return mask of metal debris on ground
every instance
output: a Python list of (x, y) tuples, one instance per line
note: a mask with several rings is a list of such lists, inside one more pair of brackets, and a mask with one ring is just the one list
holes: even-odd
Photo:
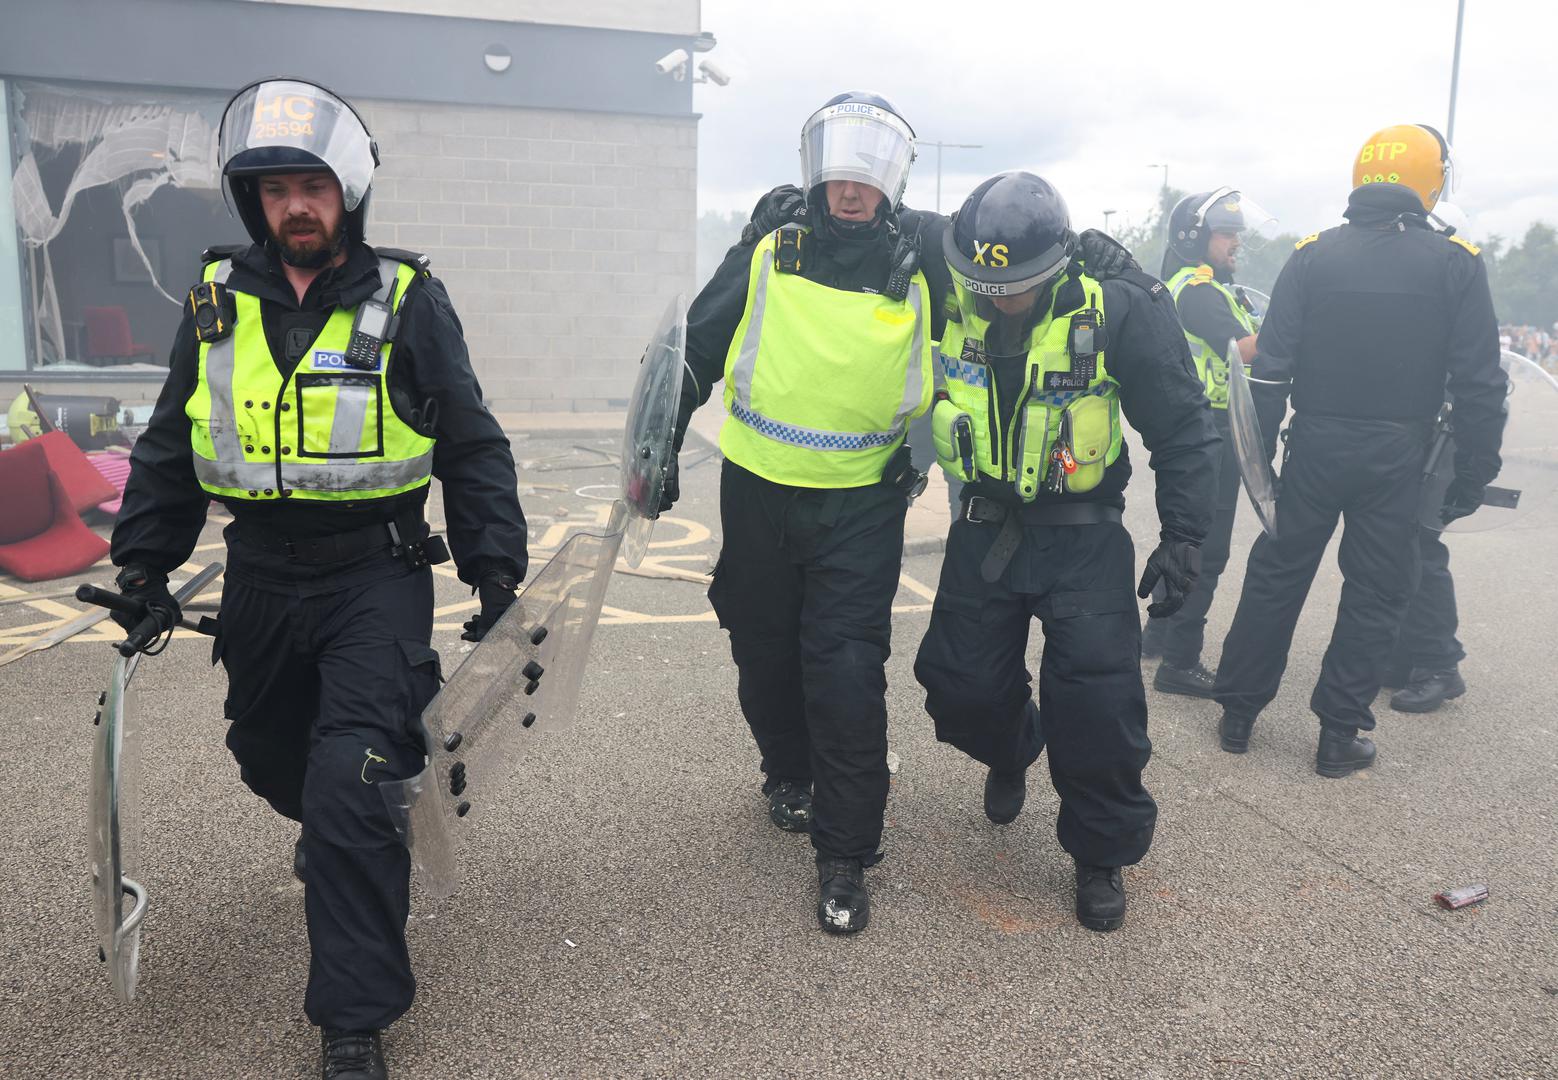
[(1443, 891), (1434, 895), (1434, 899), (1444, 908), (1453, 910), (1479, 903), (1486, 900), (1489, 895), (1489, 888), (1484, 884), (1473, 884)]

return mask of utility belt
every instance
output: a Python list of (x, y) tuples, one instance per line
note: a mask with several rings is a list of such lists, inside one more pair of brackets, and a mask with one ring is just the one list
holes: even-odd
[(963, 501), (963, 520), (973, 524), (998, 524), (1000, 528), (980, 568), (981, 577), (989, 583), (999, 579), (1020, 546), (1025, 525), (1064, 527), (1123, 522), (1123, 514), (1120, 508), (1099, 502), (1035, 503), (1013, 506), (979, 495), (967, 495)]
[(247, 526), (237, 532), (243, 544), (301, 565), (315, 566), (347, 562), (375, 552), (383, 552), (413, 568), (436, 565), (449, 561), (451, 556), (442, 536), (428, 534), (427, 526), (419, 514), (322, 537), (294, 538)]

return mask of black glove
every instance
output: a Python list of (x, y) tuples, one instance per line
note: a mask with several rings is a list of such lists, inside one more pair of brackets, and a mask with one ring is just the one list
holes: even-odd
[(1091, 277), (1098, 280), (1116, 277), (1129, 270), (1141, 271), (1141, 267), (1128, 249), (1104, 232), (1094, 229), (1089, 229), (1082, 232), (1079, 237), (1078, 250), (1086, 272)]
[(480, 613), (463, 624), (462, 640), (479, 642), (508, 608), (514, 604), (518, 583), (516, 578), (495, 570), (483, 574), (475, 591), (480, 596)]
[(1199, 576), (1201, 557), (1198, 544), (1189, 541), (1164, 538), (1149, 556), (1138, 586), (1138, 597), (1146, 599), (1161, 579), (1164, 587), (1164, 599), (1148, 605), (1149, 618), (1165, 618), (1180, 609)]
[(1476, 483), (1457, 475), (1447, 487), (1439, 513), (1441, 522), (1447, 525), (1476, 511), (1483, 503), (1486, 485)]
[(805, 194), (799, 188), (792, 185), (782, 185), (773, 189), (759, 199), (752, 212), (751, 219), (743, 228), (741, 238), (742, 244), (754, 244), (758, 238), (789, 224), (806, 224), (807, 210)]
[(122, 595), (143, 605), (143, 612), (136, 614), (114, 610), (110, 614), (112, 619), (126, 631), (132, 630), (149, 614), (156, 614), (164, 630), (178, 624), (181, 617), (181, 609), (167, 587), (167, 575), (151, 571), (137, 563), (123, 568), (115, 580)]
[(659, 513), (664, 513), (670, 510), (680, 497), (679, 476), (679, 455), (674, 453), (670, 459), (664, 482), (659, 505)]

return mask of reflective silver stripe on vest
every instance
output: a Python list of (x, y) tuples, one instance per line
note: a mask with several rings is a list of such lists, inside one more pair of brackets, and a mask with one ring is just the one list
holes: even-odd
[(907, 298), (914, 315), (914, 321), (911, 342), (912, 355), (907, 366), (907, 373), (903, 402), (895, 418), (895, 427), (902, 427), (920, 404), (923, 388), (924, 373), (922, 359), (924, 348), (922, 343), (923, 325), (922, 297), (921, 289), (911, 284)]
[[(355, 454), (359, 449), (368, 408), (377, 398), (373, 387), (360, 384), (343, 382), (338, 388), (329, 440), (329, 454)], [(399, 264), (396, 260), (381, 258), (379, 264), (380, 288), (373, 294), (373, 299), (381, 303), (389, 304), (391, 291), (396, 286)]]
[[(415, 458), (393, 462), (365, 462), (337, 461), (314, 464), (283, 462), (281, 466), (281, 482), (284, 488), (315, 492), (348, 493), (358, 491), (385, 490), (407, 487), (431, 475), (432, 451)], [(194, 464), (197, 478), (204, 486), (223, 489), (257, 491), (274, 490), (277, 473), (275, 462), (243, 462), (208, 461), (196, 455)]]
[(766, 292), (773, 260), (765, 256), (762, 260), (746, 333), (731, 374), (734, 388), (733, 417), (764, 436), (779, 442), (820, 450), (859, 450), (887, 446), (904, 434), (907, 419), (919, 406), (923, 390), (922, 343), (923, 317), (921, 289), (910, 287), (909, 300), (914, 316), (914, 327), (904, 395), (892, 428), (885, 431), (851, 433), (807, 428), (766, 417), (751, 406), (751, 393), (766, 307)]
[[(242, 448), (237, 432), (236, 414), (233, 397), (233, 382), (235, 363), (234, 333), (230, 334), (209, 346), (206, 361), (206, 377), (210, 408), (209, 430), (217, 460), (243, 460)], [(232, 261), (223, 259), (214, 272), (212, 280), (224, 285), (232, 270)]]
[(735, 402), (750, 411), (752, 383), (758, 353), (766, 307), (766, 291), (773, 260), (766, 255), (761, 260), (760, 270), (746, 335), (743, 340), (733, 372)]

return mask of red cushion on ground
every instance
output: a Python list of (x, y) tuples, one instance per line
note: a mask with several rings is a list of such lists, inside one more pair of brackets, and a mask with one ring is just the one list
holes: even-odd
[(109, 542), (84, 525), (66, 500), (67, 496), (58, 478), (50, 474), (48, 478), (52, 504), (56, 507), (58, 516), (43, 532), (30, 538), (0, 546), (0, 567), (21, 579), (31, 581), (48, 580), (77, 574), (87, 569), (108, 554)]
[(45, 449), (34, 440), (29, 440), (13, 448), (0, 452), (0, 545), (26, 539), (42, 533), (55, 518), (49, 481), (50, 468)]
[(69, 497), (70, 505), (79, 513), (118, 497), (120, 493), (92, 464), (83, 451), (62, 431), (54, 431), (31, 440), (42, 445), (47, 456), (50, 468), (60, 479)]

